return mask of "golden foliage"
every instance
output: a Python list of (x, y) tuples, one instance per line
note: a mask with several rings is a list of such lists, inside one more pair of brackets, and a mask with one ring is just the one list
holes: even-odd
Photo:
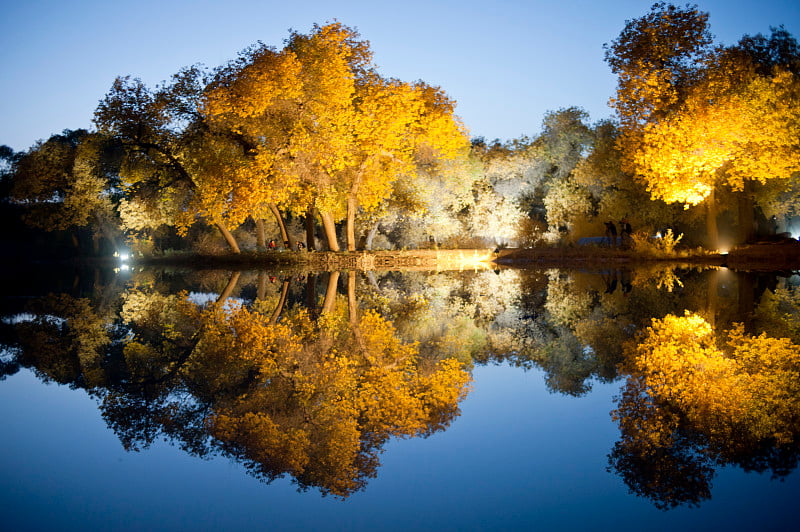
[[(746, 335), (740, 323), (719, 339), (711, 326), (699, 315), (687, 312), (684, 317), (669, 315), (660, 320), (654, 320), (639, 343), (630, 347), (631, 371), (642, 379), (645, 391), (654, 403), (672, 412), (694, 429), (706, 435), (714, 446), (725, 448), (766, 440), (774, 441), (777, 446), (793, 442), (797, 435), (798, 427), (796, 421), (800, 411), (800, 348), (789, 339)], [(646, 431), (640, 429), (637, 433), (649, 438), (661, 434), (660, 439), (671, 430), (670, 426), (661, 427), (648, 425)], [(634, 421), (622, 419), (621, 423), (629, 424)], [(659, 423), (665, 416), (655, 418)]]
[(246, 139), (252, 157), (234, 172), (225, 176), (225, 182), (235, 197), (237, 215), (229, 214), (231, 222), (251, 213), (263, 214), (269, 203), (302, 214), (313, 202), (322, 213), (330, 213), (336, 221), (346, 216), (348, 198), (366, 211), (373, 210), (392, 193), (393, 182), (413, 169), (416, 153), (425, 146), (440, 159), (451, 159), (466, 154), (468, 143), (464, 128), (452, 114), (454, 105), (440, 90), (420, 82), (413, 84), (382, 78), (375, 73), (368, 44), (353, 30), (339, 23), (316, 26), (309, 36), (293, 32), (284, 49), (277, 51), (264, 47), (254, 50), (221, 74), (209, 87), (201, 109), (210, 122), (223, 125)]
[(460, 363), (446, 358), (432, 371), (420, 371), (415, 345), (400, 342), (391, 324), (373, 312), (367, 312), (355, 323), (350, 323), (340, 314), (324, 314), (315, 324), (306, 311), (298, 311), (274, 324), (260, 313), (240, 307), (225, 310), (214, 306), (201, 312), (202, 336), (182, 372), (201, 396), (211, 399), (214, 413), (208, 419), (208, 429), (225, 450), (243, 458), (258, 475), (272, 478), (289, 473), (303, 486), (317, 486), (325, 493), (346, 496), (364, 485), (365, 479), (373, 476), (378, 448), (390, 436), (406, 437), (427, 434), (445, 427), (458, 411), (457, 404), (465, 395), (469, 376)]

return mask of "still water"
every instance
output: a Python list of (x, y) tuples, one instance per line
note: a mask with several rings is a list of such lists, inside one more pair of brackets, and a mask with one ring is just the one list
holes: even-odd
[(800, 486), (797, 473), (800, 406), (800, 289), (791, 275), (663, 267), (600, 271), (514, 270), (467, 272), (260, 272), (125, 270), (69, 271), (28, 282), (19, 274), (3, 300), (0, 396), (0, 509), (6, 530), (406, 530), (540, 529), (545, 530), (792, 529)]

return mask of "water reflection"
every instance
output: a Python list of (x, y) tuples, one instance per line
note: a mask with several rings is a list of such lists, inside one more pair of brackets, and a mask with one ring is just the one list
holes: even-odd
[(103, 417), (128, 450), (143, 449), (162, 436), (197, 457), (222, 454), (238, 460), (255, 476), (266, 481), (288, 475), (298, 486), (345, 498), (377, 474), (381, 449), (390, 437), (423, 437), (445, 429), (459, 415), (459, 404), (468, 392), (472, 364), (506, 363), (523, 368), (542, 368), (550, 391), (580, 397), (589, 391), (593, 382), (620, 382), (621, 392), (613, 415), (621, 435), (608, 456), (609, 470), (625, 481), (632, 491), (664, 509), (709, 499), (715, 470), (727, 464), (784, 477), (796, 467), (800, 408), (800, 318), (800, 292), (785, 278), (720, 270), (700, 271), (662, 266), (589, 272), (550, 270), (503, 270), (495, 272), (169, 272), (145, 270), (114, 277), (99, 271), (59, 286), (58, 293), (4, 302), (2, 376), (29, 367), (42, 379), (89, 390), (98, 400)]

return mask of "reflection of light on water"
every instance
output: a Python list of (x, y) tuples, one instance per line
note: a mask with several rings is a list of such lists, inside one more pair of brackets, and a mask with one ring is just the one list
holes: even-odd
[(457, 262), (459, 269), (463, 269), (467, 268), (472, 269), (491, 269), (489, 263), (493, 258), (491, 250), (480, 253), (476, 250), (473, 250), (473, 254), (470, 256), (466, 256), (460, 252)]

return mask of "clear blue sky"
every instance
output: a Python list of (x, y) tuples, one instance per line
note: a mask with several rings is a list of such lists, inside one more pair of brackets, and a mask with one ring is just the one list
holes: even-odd
[[(420, 79), (440, 86), (459, 103), (457, 110), (473, 136), (506, 139), (539, 132), (545, 111), (576, 105), (588, 111), (593, 121), (612, 115), (606, 104), (616, 83), (603, 59), (602, 44), (615, 39), (627, 19), (645, 15), (654, 0), (627, 0), (608, 2), (593, 0), (475, 1), (471, 0), (339, 1), (295, 1), (247, 0), (201, 1), (141, 0), (136, 2), (23, 0), (3, 2), (0, 14), (0, 142), (20, 151), (66, 128), (90, 127), (93, 110), (118, 75), (132, 75), (151, 85), (167, 79), (181, 67), (199, 62), (212, 67), (234, 58), (239, 51), (257, 41), (280, 47), (290, 28), (307, 33), (313, 24), (335, 19), (355, 28), (370, 42), (381, 74), (409, 81)], [(731, 44), (744, 34), (767, 33), (771, 25), (784, 24), (793, 35), (800, 38), (800, 0), (699, 0), (700, 8), (710, 13), (711, 30), (720, 42)]]

